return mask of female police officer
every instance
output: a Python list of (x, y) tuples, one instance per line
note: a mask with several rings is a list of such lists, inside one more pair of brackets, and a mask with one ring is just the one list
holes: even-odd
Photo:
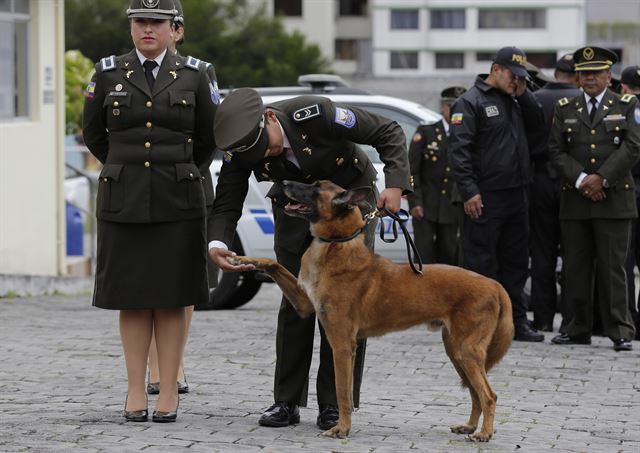
[(120, 330), (128, 376), (128, 394), (124, 415), (127, 420), (144, 421), (148, 419), (145, 389), (146, 361), (152, 329), (155, 330), (159, 355), (161, 386), (153, 417), (156, 422), (176, 421), (178, 401), (176, 382), (185, 332), (184, 306), (207, 301), (206, 247), (205, 238), (205, 199), (200, 174), (208, 169), (214, 146), (212, 124), (214, 112), (213, 91), (203, 65), (196, 59), (181, 57), (166, 51), (173, 34), (172, 22), (176, 12), (172, 0), (133, 0), (127, 12), (135, 48), (128, 54), (103, 58), (96, 66), (96, 71), (86, 91), (83, 125), (85, 142), (90, 150), (104, 165), (100, 175), (97, 202), (98, 234), (98, 257), (93, 305), (102, 308), (120, 310)]

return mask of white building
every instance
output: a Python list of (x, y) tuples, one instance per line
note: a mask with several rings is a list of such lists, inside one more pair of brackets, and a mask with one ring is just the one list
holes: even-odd
[(361, 74), (382, 77), (396, 76), (421, 77), (425, 75), (467, 74), (485, 71), (494, 52), (502, 46), (515, 45), (524, 49), (533, 63), (542, 67), (553, 67), (558, 56), (582, 46), (585, 42), (585, 0), (307, 0), (253, 0), (258, 3), (266, 2), (268, 13), (282, 15), (287, 31), (297, 30), (303, 33), (309, 41), (319, 45), (325, 57), (332, 61), (334, 70), (339, 73), (349, 75)]
[(63, 142), (65, 129), (64, 54), (64, 0), (1, 0), (0, 5), (0, 137), (0, 274), (59, 275), (65, 273), (65, 224), (62, 185), (64, 178)]

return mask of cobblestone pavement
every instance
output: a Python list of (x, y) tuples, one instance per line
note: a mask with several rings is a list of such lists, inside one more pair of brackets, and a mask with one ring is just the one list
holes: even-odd
[[(117, 313), (91, 308), (89, 296), (0, 299), (0, 452), (110, 451), (281, 452), (393, 452), (410, 451), (443, 452), (640, 452), (640, 346), (632, 352), (615, 353), (608, 339), (595, 337), (593, 346), (560, 347), (544, 343), (514, 343), (505, 359), (489, 376), (498, 397), (495, 436), (489, 444), (477, 444), (450, 432), (448, 426), (466, 421), (471, 402), (444, 353), (439, 333), (432, 333), (421, 327), (369, 340), (361, 407), (354, 415), (351, 436), (344, 440), (325, 438), (314, 424), (318, 408), (311, 393), (309, 407), (301, 409), (301, 424), (283, 429), (258, 427), (259, 413), (272, 402), (276, 316), (280, 295), (276, 285), (264, 285), (255, 300), (234, 311), (195, 312), (186, 360), (187, 376), (192, 392), (182, 397), (177, 424), (123, 423), (122, 412), (126, 389), (124, 365), (117, 327)], [(311, 378), (310, 392), (314, 393), (315, 381)], [(310, 376), (315, 376), (316, 359)]]

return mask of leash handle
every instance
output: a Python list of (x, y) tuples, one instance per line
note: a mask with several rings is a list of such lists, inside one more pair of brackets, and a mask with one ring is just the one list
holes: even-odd
[[(423, 275), (423, 262), (415, 244), (408, 231), (404, 223), (410, 218), (409, 214), (406, 210), (402, 209), (398, 211), (404, 218), (395, 213), (390, 212), (388, 209), (383, 207), (376, 212), (381, 217), (388, 216), (393, 220), (392, 225), (393, 238), (389, 239), (385, 238), (385, 229), (383, 224), (381, 224), (380, 233), (380, 239), (386, 243), (393, 243), (398, 239), (397, 225), (399, 225), (404, 235), (409, 263), (413, 272), (420, 275)], [(417, 262), (417, 268), (414, 262), (414, 258)]]

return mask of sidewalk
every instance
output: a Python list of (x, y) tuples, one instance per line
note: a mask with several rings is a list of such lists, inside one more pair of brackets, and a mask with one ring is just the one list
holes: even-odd
[(594, 336), (594, 345), (563, 347), (543, 343), (514, 343), (503, 362), (488, 375), (498, 398), (495, 438), (487, 444), (475, 444), (449, 431), (449, 426), (467, 421), (471, 401), (445, 354), (439, 335), (421, 327), (369, 340), (360, 409), (354, 413), (351, 436), (344, 440), (324, 438), (316, 426), (315, 377), (317, 354), (312, 365), (309, 407), (301, 409), (301, 424), (285, 428), (263, 428), (256, 423), (261, 411), (272, 403), (276, 314), (281, 294), (275, 285), (264, 285), (255, 300), (234, 311), (195, 312), (186, 358), (186, 369), (191, 393), (181, 397), (178, 421), (174, 424), (124, 423), (122, 415), (126, 389), (124, 362), (118, 333), (117, 313), (93, 308), (89, 296), (0, 299), (0, 452), (122, 452), (133, 451), (156, 452), (402, 452), (409, 451), (432, 452), (640, 452), (640, 343), (634, 342), (634, 352), (614, 353), (610, 340)]

